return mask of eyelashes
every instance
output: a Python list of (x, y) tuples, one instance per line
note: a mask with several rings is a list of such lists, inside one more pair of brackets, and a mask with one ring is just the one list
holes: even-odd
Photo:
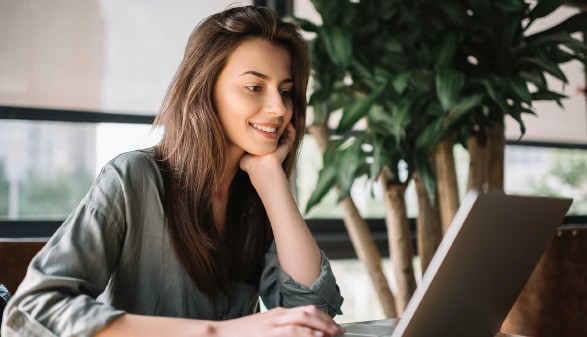
[(284, 97), (288, 98), (292, 96), (292, 90), (280, 90), (280, 93), (282, 97)]
[(262, 87), (257, 85), (248, 85), (250, 86), (245, 86), (246, 89), (253, 92), (260, 92), (262, 91)]
[[(244, 87), (246, 88), (246, 89), (254, 93), (258, 93), (263, 91), (263, 90), (262, 86), (256, 85), (249, 85)], [(280, 95), (283, 97), (288, 98), (292, 96), (292, 94), (293, 90), (279, 90)]]

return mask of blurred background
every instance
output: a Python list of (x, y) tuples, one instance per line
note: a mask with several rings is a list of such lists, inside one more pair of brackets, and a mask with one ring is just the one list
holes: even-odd
[[(200, 20), (231, 5), (247, 5), (253, 1), (153, 0), (47, 0), (0, 0), (0, 237), (46, 237), (67, 217), (85, 194), (103, 165), (119, 153), (155, 145), (161, 134), (149, 124), (159, 108), (166, 90), (180, 62), (189, 34)], [(576, 198), (569, 215), (587, 216), (587, 107), (585, 97), (585, 70), (579, 62), (571, 62), (562, 67), (570, 83), (564, 88), (552, 88), (568, 95), (562, 108), (553, 103), (535, 103), (537, 116), (524, 115), (527, 132), (521, 140), (518, 124), (506, 119), (505, 191), (512, 193), (547, 195), (563, 195)], [(332, 264), (345, 300), (339, 322), (381, 318), (383, 314), (374, 296), (369, 277), (355, 257), (345, 232), (335, 194), (329, 195), (309, 213), (305, 213), (304, 207), (315, 186), (323, 159), (312, 136), (308, 134), (304, 139), (295, 180), (295, 192), (301, 209), (322, 247), (332, 259)], [(381, 191), (366, 180), (353, 184), (352, 195), (363, 217), (376, 220), (384, 217)], [(320, 17), (309, 0), (254, 1), (254, 3), (272, 7), (284, 15), (295, 15), (320, 24)], [(580, 10), (574, 6), (564, 6), (536, 24), (536, 29), (544, 28)], [(459, 186), (466, 186), (468, 163), (467, 151), (456, 147), (455, 153)], [(418, 211), (414, 188), (409, 188), (406, 197), (409, 217), (415, 217)], [(384, 258), (384, 271), (390, 272), (389, 261)]]

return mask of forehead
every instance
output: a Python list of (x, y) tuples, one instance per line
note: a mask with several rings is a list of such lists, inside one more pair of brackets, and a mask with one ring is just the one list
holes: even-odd
[(265, 74), (278, 81), (291, 78), (291, 58), (289, 53), (286, 48), (281, 45), (273, 43), (263, 39), (255, 38), (242, 41), (229, 56), (223, 72), (232, 73), (237, 76), (244, 72), (253, 70)]

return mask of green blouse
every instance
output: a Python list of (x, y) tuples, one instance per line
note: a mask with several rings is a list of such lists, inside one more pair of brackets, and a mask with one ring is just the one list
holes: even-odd
[(5, 337), (20, 336), (92, 336), (115, 318), (125, 313), (210, 320), (225, 320), (244, 316), (257, 312), (259, 296), (267, 308), (290, 307), (313, 304), (333, 316), (339, 313), (343, 301), (328, 261), (322, 252), (321, 274), (310, 289), (296, 282), (279, 267), (274, 243), (265, 255), (258, 284), (237, 283), (225, 294), (209, 299), (193, 283), (176, 258), (164, 221), (162, 201), (163, 181), (151, 150), (139, 150), (119, 155), (104, 167), (88, 193), (79, 206), (67, 219), (30, 264), (25, 278), (5, 309), (1, 335)]

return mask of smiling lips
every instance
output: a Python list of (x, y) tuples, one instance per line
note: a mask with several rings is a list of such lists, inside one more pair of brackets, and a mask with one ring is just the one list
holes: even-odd
[(273, 127), (254, 123), (250, 123), (251, 126), (262, 135), (266, 137), (271, 139), (275, 139), (277, 136), (278, 127)]

